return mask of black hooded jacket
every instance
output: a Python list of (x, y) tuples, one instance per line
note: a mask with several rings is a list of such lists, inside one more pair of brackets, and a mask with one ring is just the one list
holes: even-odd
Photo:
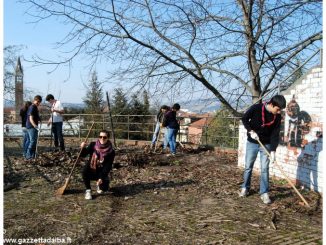
[[(102, 167), (98, 167), (96, 171), (97, 171), (100, 176), (101, 179), (104, 179), (108, 174), (111, 171), (113, 163), (115, 156), (115, 152), (113, 149), (112, 152), (106, 155), (102, 164)], [(85, 157), (89, 154), (89, 158), (87, 164), (89, 167), (91, 160), (92, 156), (95, 150), (95, 146), (96, 142), (91, 142), (87, 147), (83, 148), (80, 155), (81, 157)]]
[(265, 124), (272, 123), (269, 125), (262, 126), (263, 124), (262, 111), (264, 104), (257, 104), (250, 107), (247, 111), (242, 118), (243, 125), (247, 130), (248, 141), (254, 143), (258, 144), (258, 142), (250, 137), (249, 131), (254, 130), (259, 137), (259, 140), (264, 144), (271, 144), (271, 151), (275, 151), (279, 143), (279, 137), (281, 122), (281, 115), (279, 114), (275, 115), (275, 120), (274, 115), (267, 110), (265, 106), (264, 111), (264, 118)]

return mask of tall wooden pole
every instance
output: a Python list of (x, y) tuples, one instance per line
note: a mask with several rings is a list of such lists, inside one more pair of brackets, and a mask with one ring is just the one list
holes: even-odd
[(117, 148), (115, 136), (114, 131), (112, 116), (111, 111), (110, 102), (108, 92), (106, 92), (107, 101), (108, 105), (108, 108), (110, 120), (112, 135), (114, 147)]

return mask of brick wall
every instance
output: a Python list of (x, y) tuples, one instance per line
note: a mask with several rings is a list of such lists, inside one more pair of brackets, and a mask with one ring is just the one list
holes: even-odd
[[(322, 74), (322, 68), (313, 68), (304, 76), (295, 82), (292, 86), (282, 93), (285, 97), (287, 102), (287, 107), (283, 116), (282, 129), (280, 135), (280, 144), (277, 149), (276, 154), (276, 160), (288, 177), (294, 182), (306, 188), (323, 193), (323, 169), (322, 171), (323, 157), (323, 126), (322, 119), (323, 115)], [(239, 129), (238, 166), (243, 169), (244, 165), (246, 142), (246, 131), (242, 124)], [(270, 176), (283, 177), (282, 173), (275, 165), (270, 168)], [(256, 171), (260, 170), (259, 155), (254, 166)]]

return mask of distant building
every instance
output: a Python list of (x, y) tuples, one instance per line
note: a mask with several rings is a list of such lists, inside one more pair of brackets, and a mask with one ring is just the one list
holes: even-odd
[(22, 67), (20, 59), (20, 57), (18, 57), (17, 64), (15, 70), (15, 109), (16, 115), (19, 115), (20, 108), (22, 107), (24, 101), (23, 100), (23, 80), (24, 76)]
[(208, 126), (209, 126), (213, 119), (213, 117), (205, 117), (207, 118), (202, 118), (192, 123), (188, 126), (188, 141), (193, 143), (196, 144), (203, 144), (202, 140), (203, 134), (203, 133)]
[(180, 129), (178, 135), (178, 140), (182, 142), (190, 142), (195, 144), (199, 144), (203, 143), (201, 141), (202, 135), (204, 131), (212, 120), (213, 116), (213, 114), (209, 113), (199, 114), (195, 113), (191, 113), (181, 110), (177, 113), (177, 117), (180, 121)]

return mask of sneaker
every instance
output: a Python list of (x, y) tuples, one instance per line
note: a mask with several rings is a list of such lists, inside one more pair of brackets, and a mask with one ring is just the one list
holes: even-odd
[(91, 200), (92, 199), (91, 190), (89, 189), (87, 189), (85, 193), (85, 199), (87, 200)]
[(245, 188), (241, 188), (241, 190), (239, 194), (239, 197), (244, 197), (248, 196), (249, 193), (247, 189)]
[(99, 185), (97, 185), (97, 193), (99, 194), (103, 194), (103, 190), (101, 190)]
[(175, 153), (170, 153), (165, 155), (168, 157), (172, 157), (175, 156)]
[(270, 198), (269, 197), (268, 193), (265, 193), (261, 195), (261, 200), (262, 200), (264, 204), (270, 204), (271, 202)]

